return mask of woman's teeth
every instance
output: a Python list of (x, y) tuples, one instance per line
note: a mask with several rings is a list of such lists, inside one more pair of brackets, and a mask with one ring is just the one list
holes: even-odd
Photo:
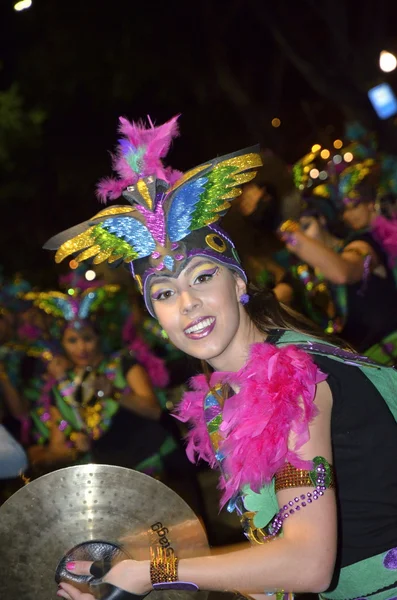
[(190, 334), (199, 332), (205, 329), (214, 323), (215, 319), (216, 318), (212, 317), (203, 320), (196, 324), (190, 327), (185, 330), (185, 333)]

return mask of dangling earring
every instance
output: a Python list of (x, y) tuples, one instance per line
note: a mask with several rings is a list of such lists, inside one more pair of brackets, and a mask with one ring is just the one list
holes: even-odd
[(241, 295), (239, 301), (242, 305), (246, 305), (249, 302), (250, 298), (248, 294), (246, 293), (245, 293)]

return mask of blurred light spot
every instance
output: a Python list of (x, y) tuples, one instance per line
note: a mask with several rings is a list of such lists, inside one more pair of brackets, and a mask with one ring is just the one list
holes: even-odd
[(272, 126), (275, 128), (276, 128), (280, 127), (281, 123), (281, 120), (278, 118), (273, 118), (271, 122)]
[(72, 288), (69, 288), (68, 290), (68, 294), (71, 296), (73, 296), (75, 292), (76, 291)]
[(321, 145), (318, 144), (314, 144), (311, 149), (312, 152), (315, 153), (319, 151), (320, 149), (321, 151)]
[(77, 268), (78, 268), (79, 264), (76, 260), (71, 260), (69, 263), (69, 267), (73, 270)]
[(95, 271), (91, 270), (87, 270), (85, 274), (85, 277), (87, 281), (92, 281), (96, 278), (96, 274)]
[(352, 153), (350, 152), (346, 152), (343, 157), (343, 158), (345, 161), (346, 162), (351, 162), (353, 159), (354, 158)]
[(326, 159), (328, 159), (330, 156), (330, 151), (326, 149), (323, 149), (320, 154), (321, 158)]
[(338, 139), (336, 139), (333, 143), (333, 145), (335, 149), (338, 149), (342, 148), (343, 144), (342, 140)]
[(333, 162), (336, 164), (340, 164), (342, 161), (342, 156), (338, 154), (333, 157)]
[(319, 170), (314, 168), (312, 169), (311, 169), (310, 173), (310, 177), (313, 179), (315, 179), (319, 177)]
[(380, 54), (379, 60), (379, 64), (380, 68), (382, 71), (387, 73), (391, 72), (395, 70), (397, 66), (397, 59), (395, 55), (387, 51), (382, 51)]
[(32, 0), (20, 0), (14, 4), (14, 9), (19, 12), (29, 8), (32, 6)]
[(322, 181), (323, 180), (327, 179), (328, 175), (326, 171), (322, 171), (319, 173), (319, 177)]

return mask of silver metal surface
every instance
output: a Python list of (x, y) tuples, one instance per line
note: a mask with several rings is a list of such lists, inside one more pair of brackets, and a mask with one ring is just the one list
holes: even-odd
[(92, 540), (102, 540), (120, 545), (132, 558), (141, 559), (149, 558), (149, 545), (172, 546), (179, 557), (195, 556), (204, 553), (208, 547), (205, 533), (198, 519), (188, 505), (171, 490), (158, 481), (141, 473), (120, 467), (101, 465), (82, 465), (59, 470), (46, 475), (26, 485), (0, 507), (0, 595), (3, 600), (53, 600), (56, 596), (57, 587), (54, 576), (58, 563), (69, 550), (78, 544)]

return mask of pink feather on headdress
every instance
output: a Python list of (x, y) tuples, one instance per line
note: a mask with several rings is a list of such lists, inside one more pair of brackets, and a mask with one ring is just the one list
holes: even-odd
[(100, 181), (97, 187), (97, 195), (102, 202), (112, 199), (117, 199), (127, 187), (136, 183), (139, 179), (150, 176), (163, 180), (172, 185), (181, 175), (181, 173), (163, 165), (162, 160), (167, 154), (173, 139), (179, 135), (177, 120), (179, 115), (162, 125), (155, 128), (148, 116), (150, 127), (146, 129), (142, 122), (134, 123), (123, 117), (119, 118), (119, 131), (123, 136), (119, 141), (118, 147), (113, 157), (113, 168), (120, 178), (105, 178)]

